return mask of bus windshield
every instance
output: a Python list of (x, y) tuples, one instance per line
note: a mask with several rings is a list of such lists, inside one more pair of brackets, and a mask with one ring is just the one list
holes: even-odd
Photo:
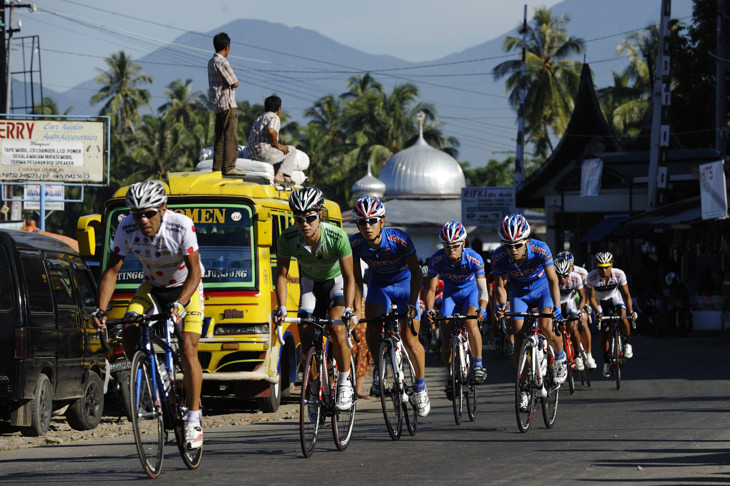
[[(242, 204), (185, 203), (187, 204), (168, 204), (168, 209), (188, 216), (193, 220), (200, 249), (199, 253), (205, 269), (203, 284), (205, 290), (244, 289), (254, 290), (257, 286), (256, 277), (257, 273), (253, 236), (251, 231), (252, 211), (250, 206)], [(135, 290), (142, 282), (143, 269), (140, 261), (130, 252), (126, 256), (122, 267), (118, 275), (117, 286), (119, 290)], [(129, 208), (114, 208), (110, 213), (108, 220), (110, 225), (108, 233), (107, 250), (111, 249), (117, 225), (129, 214)]]

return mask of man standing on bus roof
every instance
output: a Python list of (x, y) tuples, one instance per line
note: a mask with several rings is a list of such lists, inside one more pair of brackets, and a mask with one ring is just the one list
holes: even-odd
[[(275, 316), (279, 324), (287, 314), (288, 274), (291, 258), (296, 258), (301, 272), (300, 280), (301, 292), (298, 316), (338, 319), (349, 323), (354, 316), (353, 305), (355, 294), (355, 281), (353, 273), (352, 253), (346, 233), (339, 226), (321, 221), (324, 197), (320, 190), (312, 187), (304, 187), (292, 192), (288, 203), (294, 215), (295, 224), (284, 230), (279, 237), (277, 250), (276, 291), (278, 306)], [(339, 410), (346, 410), (352, 407), (354, 390), (350, 378), (351, 351), (348, 346), (345, 325), (332, 325), (330, 331), (331, 348), (339, 370), (337, 401), (335, 406)], [(299, 325), (302, 346), (301, 361), (305, 360), (314, 333), (308, 325)], [(302, 390), (315, 399), (319, 390)]]

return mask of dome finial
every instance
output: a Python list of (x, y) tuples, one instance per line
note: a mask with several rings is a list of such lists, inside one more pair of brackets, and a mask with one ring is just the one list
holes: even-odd
[(425, 113), (423, 111), (419, 111), (416, 116), (417, 119), (419, 123), (419, 138), (423, 140), (423, 123), (426, 117)]

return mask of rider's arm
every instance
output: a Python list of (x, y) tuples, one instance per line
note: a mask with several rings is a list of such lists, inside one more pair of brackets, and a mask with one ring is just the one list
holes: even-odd
[(278, 149), (286, 154), (288, 153), (288, 147), (279, 143), (278, 139), (278, 135), (277, 131), (269, 127), (268, 131), (271, 142), (271, 146)]
[(587, 289), (587, 293), (588, 301), (591, 307), (593, 308), (594, 312), (599, 312), (599, 309), (598, 304), (595, 297), (595, 292), (593, 288), (591, 287), (586, 287)]
[(422, 286), (422, 274), (416, 254), (414, 253), (405, 259), (411, 273), (409, 305), (416, 307), (418, 304), (418, 298), (420, 290)]
[(630, 316), (633, 312), (633, 304), (630, 293), (629, 288), (627, 282), (619, 287), (622, 294), (624, 298), (624, 302), (627, 308), (628, 314)]
[(427, 290), (424, 297), (424, 301), (426, 310), (434, 310), (436, 289), (438, 285), (438, 276), (429, 276), (427, 283)]
[(188, 275), (183, 285), (181, 293), (178, 300), (185, 305), (187, 305), (197, 289), (202, 277), (199, 250), (184, 256), (185, 263), (188, 269)]
[(577, 289), (577, 290), (579, 297), (578, 310), (582, 312), (586, 305), (588, 305), (588, 301), (585, 290), (585, 287), (581, 287)]
[(277, 255), (276, 280), (276, 292), (278, 307), (286, 306), (287, 302), (287, 293), (288, 273), (290, 262), (290, 256)]
[(560, 288), (559, 284), (559, 280), (556, 273), (554, 265), (550, 265), (545, 267), (545, 274), (547, 279), (550, 286), (550, 293), (555, 306), (560, 307), (561, 301)]
[[(98, 308), (104, 311), (106, 311), (115, 289), (118, 273), (121, 268), (124, 261), (124, 258), (115, 253), (111, 253), (108, 262), (107, 266), (101, 278), (99, 289), (98, 304)], [(97, 322), (103, 330), (106, 324), (102, 322)]]
[(494, 280), (493, 291), (495, 299), (494, 304), (495, 313), (501, 304), (506, 304), (508, 299), (507, 291), (506, 286), (506, 280), (502, 276), (498, 275), (494, 275)]
[(363, 280), (361, 262), (360, 258), (353, 258), (353, 270), (355, 285), (354, 306), (353, 308), (356, 315), (361, 316), (363, 315), (363, 309), (361, 309), (363, 296)]
[(479, 305), (482, 310), (486, 313), (489, 301), (489, 294), (487, 285), (486, 276), (483, 275), (476, 278), (476, 281), (479, 292)]
[(353, 271), (353, 257), (351, 253), (339, 259), (340, 269), (343, 277), (343, 281), (345, 302), (345, 307), (351, 309), (353, 308), (356, 291), (355, 278)]

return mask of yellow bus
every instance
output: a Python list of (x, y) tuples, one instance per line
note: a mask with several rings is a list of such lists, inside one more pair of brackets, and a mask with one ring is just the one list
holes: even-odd
[[(285, 324), (284, 333), (285, 344), (281, 347), (272, 324), (272, 312), (276, 306), (275, 285), (276, 245), (279, 234), (294, 221), (288, 204), (291, 188), (222, 177), (219, 172), (170, 173), (162, 182), (167, 188), (169, 209), (189, 216), (194, 222), (205, 272), (203, 278), (205, 301), (205, 318), (199, 348), (199, 357), (203, 370), (203, 394), (207, 396), (234, 396), (242, 398), (255, 398), (259, 408), (265, 412), (277, 411), (283, 397), (288, 395), (290, 385), (298, 382), (299, 338), (296, 326)], [(116, 227), (129, 212), (124, 199), (128, 187), (123, 187), (106, 203), (104, 215), (83, 216), (78, 220), (77, 233), (81, 255), (98, 259), (104, 269)], [(111, 304), (110, 318), (121, 318), (129, 301), (141, 283), (142, 265), (130, 252), (125, 259)], [(299, 304), (299, 270), (297, 265), (291, 265), (287, 309), (295, 315)], [(340, 226), (342, 220), (339, 206), (329, 199), (325, 204), (324, 219)]]

